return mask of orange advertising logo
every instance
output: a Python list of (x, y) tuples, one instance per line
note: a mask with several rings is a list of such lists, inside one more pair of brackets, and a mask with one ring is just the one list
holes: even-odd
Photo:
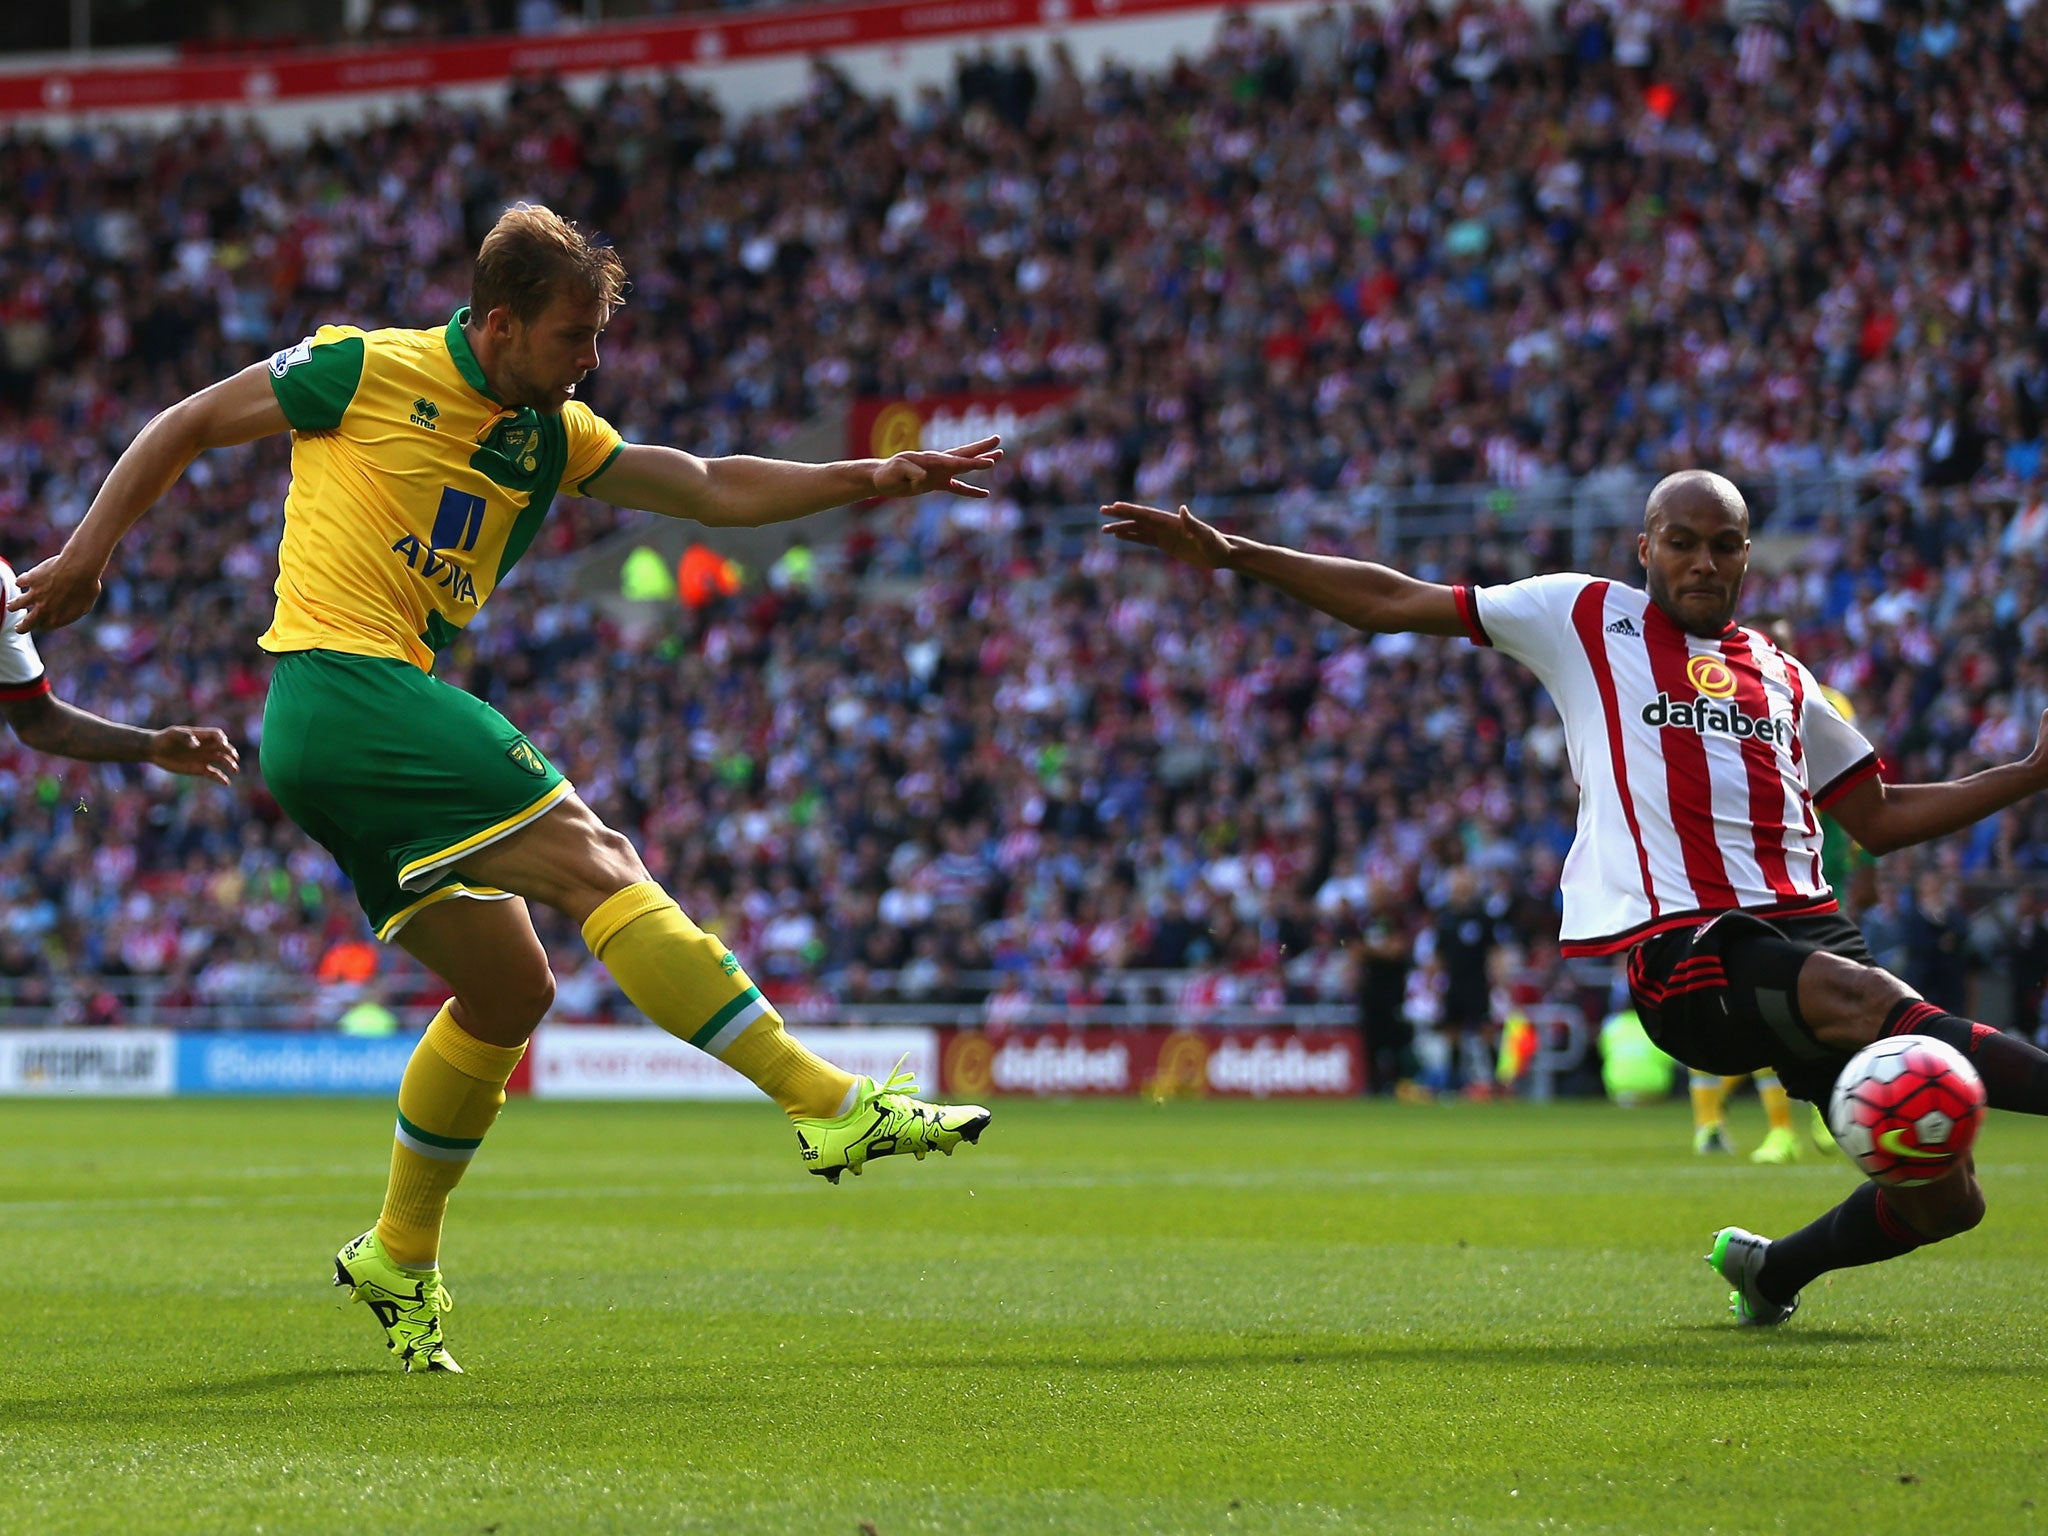
[(920, 410), (912, 404), (900, 402), (883, 409), (876, 417), (871, 430), (871, 453), (874, 457), (887, 458), (901, 452), (916, 451), (922, 447), (923, 418)]
[(988, 1095), (994, 1088), (994, 1047), (987, 1035), (978, 1031), (962, 1031), (954, 1036), (945, 1053), (942, 1079), (949, 1091), (968, 1097)]
[(1208, 1090), (1209, 1045), (1198, 1035), (1188, 1030), (1177, 1030), (1161, 1044), (1154, 1075), (1146, 1090), (1154, 1099), (1183, 1096), (1203, 1096)]
[(1737, 690), (1737, 680), (1733, 671), (1722, 658), (1711, 655), (1695, 655), (1687, 662), (1686, 673), (1688, 679), (1701, 695), (1718, 700), (1731, 699)]

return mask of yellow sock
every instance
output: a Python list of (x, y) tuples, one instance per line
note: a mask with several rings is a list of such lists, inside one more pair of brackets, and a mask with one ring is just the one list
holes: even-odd
[(1765, 1068), (1753, 1074), (1759, 1097), (1766, 1111), (1771, 1129), (1790, 1131), (1794, 1127), (1790, 1098), (1775, 1072)]
[(424, 1268), (435, 1266), (447, 1202), (505, 1101), (504, 1087), (526, 1047), (497, 1047), (474, 1038), (455, 1023), (451, 1003), (443, 1006), (416, 1047), (401, 1082), (392, 1166), (377, 1234), (389, 1258), (403, 1266)]
[(1688, 1077), (1696, 1130), (1722, 1122), (1728, 1081), (1714, 1074), (1692, 1071)]
[(593, 911), (583, 926), (584, 941), (631, 1001), (659, 1027), (718, 1058), (756, 1084), (794, 1118), (835, 1118), (851, 1107), (855, 1078), (815, 1055), (787, 1034), (781, 1017), (762, 996), (724, 944), (695, 925), (657, 883), (650, 881), (624, 887)]

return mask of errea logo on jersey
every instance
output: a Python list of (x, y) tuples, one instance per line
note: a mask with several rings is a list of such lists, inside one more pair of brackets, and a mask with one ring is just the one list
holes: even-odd
[(413, 424), (431, 431), (437, 431), (438, 409), (436, 404), (422, 397), (414, 400), (410, 419)]

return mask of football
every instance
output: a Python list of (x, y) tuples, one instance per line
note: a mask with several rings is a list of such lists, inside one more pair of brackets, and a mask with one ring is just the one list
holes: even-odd
[(1986, 1094), (1980, 1076), (1961, 1052), (1929, 1036), (1903, 1035), (1873, 1043), (1857, 1053), (1842, 1069), (1830, 1098), (1829, 1117), (1836, 1140), (1870, 1179), (1885, 1186), (1910, 1186), (1928, 1183), (1942, 1175), (1972, 1148), (1983, 1114)]

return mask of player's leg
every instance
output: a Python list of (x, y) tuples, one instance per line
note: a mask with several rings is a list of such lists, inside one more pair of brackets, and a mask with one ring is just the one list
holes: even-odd
[[(1752, 1049), (1774, 1037), (1783, 1057), (1782, 1078), (1801, 1096), (1823, 1101), (1847, 1056), (1881, 1035), (1881, 1021), (1923, 1005), (1900, 980), (1869, 962), (1859, 935), (1849, 928), (1833, 941), (1848, 953), (1835, 953), (1754, 920), (1722, 923), (1717, 952), (1725, 987), (1724, 1030), (1745, 1036)], [(1981, 1217), (1982, 1198), (1971, 1169), (1959, 1166), (1955, 1172), (1915, 1191), (1864, 1184), (1834, 1208), (1784, 1239), (1768, 1240), (1736, 1227), (1718, 1233), (1708, 1261), (1735, 1286), (1734, 1311), (1745, 1321), (1773, 1324), (1790, 1316), (1805, 1285), (1828, 1271), (1880, 1262), (1969, 1229)]]
[(1733, 1153), (1734, 1147), (1725, 1126), (1725, 1100), (1730, 1087), (1741, 1079), (1688, 1068), (1690, 1096), (1694, 1121), (1694, 1147), (1697, 1154)]
[[(1637, 947), (1628, 964), (1631, 990), (1646, 1029), (1663, 1049), (1698, 1070), (1755, 1072), (1778, 1059), (1784, 1080), (1802, 1095), (1824, 1099), (1835, 1075), (1855, 1047), (1818, 1040), (1800, 1006), (1799, 989), (1810, 963), (1832, 961), (1853, 969), (1853, 961), (1822, 951), (1820, 940), (1863, 953), (1860, 935), (1844, 921), (1836, 931), (1822, 927), (1813, 939), (1789, 937), (1770, 923), (1730, 914), (1694, 929), (1659, 936)], [(1908, 1252), (1925, 1238), (1871, 1185), (1786, 1240), (1789, 1247), (1774, 1270), (1780, 1244), (1737, 1226), (1716, 1233), (1707, 1261), (1732, 1288), (1731, 1309), (1745, 1324), (1778, 1324), (1793, 1316), (1801, 1287), (1816, 1274), (1847, 1265), (1871, 1263)]]
[(391, 1171), (377, 1233), (386, 1253), (403, 1268), (435, 1268), (447, 1202), (505, 1103), (505, 1086), (554, 997), (554, 980), (523, 900), (444, 900), (421, 910), (395, 935), (397, 943), (450, 986), (455, 994), (437, 1013), (413, 1053), (400, 1087)]
[(1801, 1151), (1795, 1130), (1790, 1098), (1775, 1070), (1766, 1068), (1753, 1073), (1760, 1103), (1766, 1111), (1769, 1128), (1763, 1141), (1751, 1155), (1751, 1161), (1758, 1164), (1781, 1165), (1797, 1161)]
[(494, 1117), (524, 1039), (552, 997), (552, 982), (522, 905), (502, 892), (467, 887), (433, 859), (434, 850), (472, 846), (542, 816), (569, 787), (500, 715), (471, 697), (397, 660), (307, 650), (278, 658), (266, 703), (261, 765), (270, 788), (294, 822), (334, 853), (376, 935), (402, 938), (449, 982), (460, 999), (436, 1017), (408, 1066), (401, 1086), (396, 1144), (380, 1224), (345, 1244), (335, 1259), (335, 1280), (371, 1308), (407, 1369), (455, 1370), (442, 1341), (440, 1319), (448, 1301), (436, 1265), (440, 1224), (449, 1191)]
[(1967, 1155), (1940, 1178), (1916, 1187), (1886, 1187), (1865, 1181), (1849, 1197), (1806, 1227), (1769, 1242), (1755, 1279), (1766, 1298), (1792, 1304), (1805, 1286), (1826, 1272), (1884, 1261), (1971, 1230), (1981, 1221), (1986, 1204), (1974, 1171), (1974, 1160)]
[(2048, 1116), (2048, 1054), (2024, 1039), (1950, 1013), (1921, 998), (1901, 980), (1878, 967), (1817, 950), (1798, 974), (1796, 995), (1799, 1015), (1816, 1040), (1850, 1053), (1876, 1040), (1903, 1034), (1925, 1034), (1961, 1050), (1983, 1079), (1989, 1107)]
[(438, 1012), (412, 1053), (400, 1085), (388, 1184), (377, 1225), (345, 1245), (336, 1257), (336, 1281), (371, 1307), (407, 1370), (460, 1371), (445, 1346), (440, 1317), (452, 1303), (440, 1276), (438, 1259), (447, 1203), (505, 1102), (505, 1086), (553, 998), (554, 980), (522, 900), (440, 899), (417, 910), (392, 936), (447, 983), (455, 994)]
[(886, 1086), (848, 1075), (797, 1042), (722, 941), (698, 928), (648, 874), (628, 839), (609, 828), (572, 793), (547, 815), (459, 860), (463, 877), (552, 905), (578, 921), (589, 949), (638, 1008), (662, 1028), (717, 1057), (760, 1087), (797, 1122), (800, 1150), (811, 1169), (835, 1180), (843, 1168), (858, 1172), (868, 1158), (906, 1150), (921, 1159), (931, 1149), (949, 1154), (961, 1140), (976, 1141), (990, 1116), (978, 1106), (932, 1106), (909, 1097), (909, 1079), (895, 1077)]
[(724, 944), (691, 921), (646, 870), (629, 840), (605, 825), (573, 794), (547, 817), (462, 861), (463, 877), (515, 891), (562, 911), (580, 925), (591, 951), (640, 1010), (664, 1029), (716, 1055), (762, 1087), (793, 1117), (834, 1117), (851, 1107), (856, 1080), (797, 1043)]
[(1689, 1089), (1694, 1121), (1694, 1146), (1696, 1153), (1732, 1153), (1735, 1149), (1725, 1125), (1725, 1103), (1730, 1086), (1741, 1079), (1689, 1068)]

